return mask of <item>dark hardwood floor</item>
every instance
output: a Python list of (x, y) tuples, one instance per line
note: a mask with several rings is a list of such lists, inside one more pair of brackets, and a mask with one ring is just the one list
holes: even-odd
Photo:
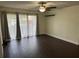
[(75, 58), (79, 57), (79, 47), (78, 46), (64, 41), (59, 39), (55, 38), (45, 35), (39, 35), (41, 36), (33, 37), (26, 38), (19, 40), (13, 40), (10, 42), (5, 46), (4, 47), (4, 57), (7, 58)]

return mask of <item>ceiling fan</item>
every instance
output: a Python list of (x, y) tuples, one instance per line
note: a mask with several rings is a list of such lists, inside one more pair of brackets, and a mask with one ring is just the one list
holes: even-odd
[(52, 9), (56, 9), (56, 6), (47, 6), (45, 5), (49, 2), (39, 2), (40, 7), (39, 5), (39, 11), (41, 12), (50, 11)]

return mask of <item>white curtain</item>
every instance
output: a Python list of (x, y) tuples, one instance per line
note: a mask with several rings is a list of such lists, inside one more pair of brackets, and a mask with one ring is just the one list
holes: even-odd
[(25, 14), (19, 14), (19, 20), (20, 24), (21, 34), (22, 38), (24, 38), (28, 36), (28, 32), (27, 23), (27, 15)]
[(13, 39), (20, 38), (18, 39), (23, 38), (30, 36), (36, 36), (37, 32), (37, 15), (33, 15), (21, 14), (17, 14), (7, 13), (7, 17), (9, 29), (10, 35), (12, 40)]
[(11, 39), (16, 39), (16, 14), (12, 13), (7, 13), (7, 17), (9, 30), (10, 35)]
[(36, 27), (37, 23), (37, 15), (31, 15), (23, 14), (19, 14), (20, 26), (22, 39), (23, 38), (30, 36), (35, 36), (37, 31), (36, 32), (37, 27), (36, 29), (37, 25)]
[(37, 16), (35, 15), (28, 15), (28, 20), (29, 32), (29, 36), (35, 36), (36, 35), (36, 31), (37, 27), (36, 29), (37, 25), (36, 27), (37, 23)]

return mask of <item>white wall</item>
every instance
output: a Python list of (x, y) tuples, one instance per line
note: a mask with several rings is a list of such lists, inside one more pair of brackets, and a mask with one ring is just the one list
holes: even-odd
[(45, 28), (46, 28), (45, 22), (45, 18), (43, 13), (39, 13), (39, 18), (38, 16), (39, 22), (38, 20), (39, 24), (39, 34), (45, 34), (46, 30)]
[(46, 27), (47, 25), (46, 29), (47, 28), (46, 32), (47, 30), (46, 34), (59, 38), (64, 40), (78, 45), (79, 43), (79, 6), (71, 6), (73, 7), (68, 7), (61, 9), (60, 9), (57, 11), (55, 16), (50, 17), (46, 17)]

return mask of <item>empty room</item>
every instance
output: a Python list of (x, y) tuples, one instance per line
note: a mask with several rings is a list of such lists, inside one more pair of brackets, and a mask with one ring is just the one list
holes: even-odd
[(0, 1), (0, 58), (79, 58), (79, 1)]

